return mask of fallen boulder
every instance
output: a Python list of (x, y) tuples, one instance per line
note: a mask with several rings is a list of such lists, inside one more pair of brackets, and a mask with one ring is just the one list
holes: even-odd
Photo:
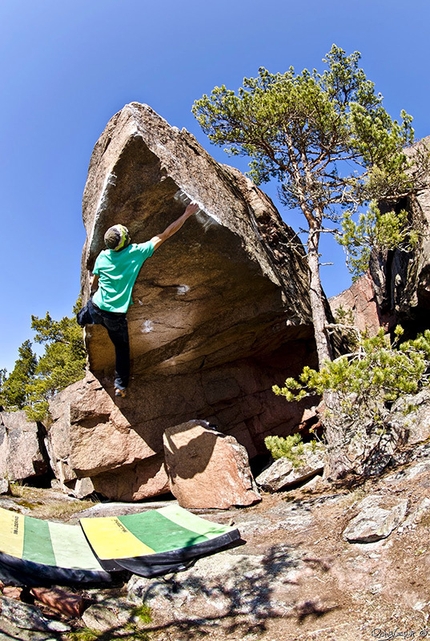
[(248, 506), (261, 500), (250, 470), (246, 450), (231, 436), (227, 436), (210, 427), (207, 422), (195, 420), (167, 429), (163, 437), (166, 465), (170, 483), (170, 490), (183, 508), (212, 508), (227, 509), (233, 506)]

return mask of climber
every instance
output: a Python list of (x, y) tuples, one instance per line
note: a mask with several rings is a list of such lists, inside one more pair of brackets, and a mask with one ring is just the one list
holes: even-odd
[(129, 381), (130, 367), (130, 357), (128, 327), (126, 314), (130, 304), (133, 287), (143, 263), (169, 238), (178, 231), (189, 217), (197, 212), (200, 207), (192, 202), (186, 208), (184, 213), (161, 233), (143, 243), (132, 243), (127, 228), (119, 223), (107, 229), (104, 238), (106, 249), (101, 251), (95, 262), (91, 283), (91, 295), (89, 300), (77, 316), (78, 323), (82, 326), (89, 324), (101, 324), (106, 328), (110, 339), (115, 347), (115, 377), (114, 381), (115, 395), (125, 398)]

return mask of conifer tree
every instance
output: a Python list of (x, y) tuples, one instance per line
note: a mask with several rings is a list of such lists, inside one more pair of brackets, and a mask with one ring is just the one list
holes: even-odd
[(37, 367), (37, 357), (32, 348), (32, 344), (30, 340), (25, 340), (18, 350), (18, 358), (15, 362), (14, 368), (8, 377), (5, 369), (2, 370), (0, 393), (0, 404), (9, 410), (14, 411), (23, 409), (27, 403), (28, 399), (28, 385), (33, 378)]
[(284, 73), (272, 73), (261, 67), (257, 78), (245, 78), (237, 93), (223, 86), (214, 88), (210, 96), (205, 95), (193, 104), (193, 113), (212, 143), (223, 146), (230, 154), (250, 156), (250, 175), (258, 185), (274, 178), (279, 182), (280, 200), (289, 208), (299, 208), (307, 223), (307, 256), (309, 272), (309, 292), (318, 358), (320, 367), (332, 357), (320, 275), (320, 237), (325, 231), (339, 232), (342, 215), (346, 212), (352, 214), (372, 201), (393, 201), (414, 191), (416, 185), (405, 150), (413, 141), (412, 117), (402, 110), (400, 121), (393, 120), (382, 105), (382, 97), (359, 66), (360, 52), (355, 52), (348, 56), (340, 47), (334, 45), (323, 61), (327, 64), (324, 72), (304, 70), (298, 75), (292, 67)]
[(0, 405), (8, 411), (25, 410), (29, 419), (34, 420), (43, 420), (48, 413), (49, 401), (58, 392), (83, 377), (85, 373), (86, 355), (81, 328), (77, 323), (75, 314), (79, 306), (78, 302), (71, 317), (64, 317), (59, 321), (53, 320), (48, 311), (44, 318), (31, 316), (31, 327), (35, 333), (34, 341), (39, 344), (44, 345), (44, 350), (40, 357), (35, 354), (30, 340), (25, 341), (19, 349), (19, 357), (11, 374), (7, 375), (6, 369), (0, 370)]

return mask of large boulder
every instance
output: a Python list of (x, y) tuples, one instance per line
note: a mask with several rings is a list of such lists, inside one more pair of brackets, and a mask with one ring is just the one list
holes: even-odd
[[(88, 295), (90, 273), (97, 255), (103, 247), (103, 236), (106, 228), (119, 221), (129, 228), (133, 241), (141, 242), (160, 232), (185, 209), (174, 197), (180, 187), (200, 203), (203, 211), (188, 222), (183, 230), (167, 243), (145, 264), (134, 290), (134, 304), (129, 313), (134, 374), (142, 379), (151, 369), (151, 374), (188, 374), (277, 348), (289, 340), (311, 335), (307, 272), (303, 249), (297, 237), (282, 221), (272, 202), (238, 171), (214, 161), (188, 132), (173, 128), (147, 106), (132, 103), (112, 118), (94, 149), (83, 199), (83, 216), (88, 238), (83, 253), (82, 280), (84, 296)], [(91, 369), (95, 372), (112, 371), (113, 351), (107, 343), (104, 329), (95, 326), (87, 341)]]
[[(51, 424), (49, 428), (48, 448), (52, 468), (65, 489), (79, 497), (90, 494), (95, 491), (112, 500), (134, 501), (167, 493), (170, 488), (162, 454), (154, 450), (134, 430), (106, 391), (95, 377), (88, 373), (85, 379), (69, 387), (56, 397), (50, 404)], [(83, 492), (83, 487), (89, 488)]]
[[(142, 242), (161, 232), (184, 211), (185, 205), (175, 198), (179, 188), (199, 203), (201, 211), (194, 216), (145, 263), (134, 288), (134, 303), (128, 313), (132, 363), (132, 375), (127, 399), (113, 399), (114, 350), (102, 326), (88, 326), (85, 335), (90, 370), (94, 376), (80, 383), (79, 401), (68, 401), (71, 428), (68, 438), (56, 444), (62, 455), (52, 457), (67, 463), (62, 476), (90, 477), (103, 487), (110, 486), (134, 487), (133, 496), (140, 496), (148, 482), (148, 464), (153, 461), (149, 476), (161, 491), (162, 477), (163, 432), (168, 428), (201, 417), (238, 440), (251, 458), (265, 451), (264, 438), (270, 434), (288, 435), (300, 423), (307, 402), (289, 404), (272, 393), (272, 385), (298, 374), (305, 364), (316, 365), (305, 253), (298, 237), (282, 220), (272, 201), (239, 171), (216, 162), (187, 131), (172, 127), (147, 106), (132, 102), (112, 118), (93, 150), (83, 200), (83, 217), (87, 235), (82, 261), (82, 289), (84, 301), (89, 296), (89, 280), (96, 256), (103, 247), (103, 234), (111, 224), (122, 223), (129, 228), (133, 242)], [(56, 431), (61, 432), (61, 419), (57, 418)]]

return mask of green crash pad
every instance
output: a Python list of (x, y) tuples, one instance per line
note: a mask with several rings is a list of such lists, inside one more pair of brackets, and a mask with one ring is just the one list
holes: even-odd
[(156, 510), (151, 510), (131, 515), (114, 517), (82, 518), (78, 526), (37, 519), (0, 508), (0, 578), (5, 582), (28, 585), (97, 583), (111, 583), (127, 571), (146, 577), (156, 576), (184, 569), (192, 560), (240, 543), (240, 535), (237, 529), (211, 522), (195, 515), (176, 505), (172, 505)]

